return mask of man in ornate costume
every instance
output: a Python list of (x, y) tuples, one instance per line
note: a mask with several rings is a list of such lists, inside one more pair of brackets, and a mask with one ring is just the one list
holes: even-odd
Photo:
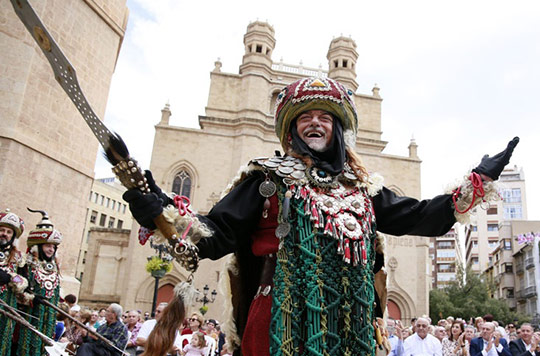
[[(23, 292), (27, 285), (27, 280), (19, 274), (25, 263), (24, 257), (20, 251), (14, 245), (16, 239), (20, 237), (24, 230), (24, 224), (23, 220), (13, 213), (8, 211), (0, 213), (0, 299), (12, 307), (17, 308), (17, 303), (16, 294)], [(15, 325), (15, 321), (5, 316), (0, 315), (0, 356), (7, 356), (11, 355), (12, 337)]]
[[(419, 201), (408, 197), (399, 197), (383, 186), (382, 177), (369, 174), (354, 150), (356, 143), (357, 115), (350, 91), (330, 78), (304, 78), (289, 85), (278, 95), (275, 117), (275, 130), (286, 156), (253, 159), (207, 216), (185, 214), (170, 204), (171, 200), (155, 184), (149, 171), (146, 176), (153, 194), (144, 195), (134, 188), (123, 195), (136, 219), (145, 228), (156, 229), (152, 219), (161, 213), (181, 231), (186, 231), (189, 240), (197, 246), (200, 258), (218, 259), (230, 253), (235, 253), (228, 274), (231, 280), (231, 319), (236, 324), (225, 329), (229, 344), (237, 348), (234, 355), (374, 355), (375, 344), (373, 322), (385, 307), (380, 305), (374, 286), (374, 275), (383, 265), (382, 245), (377, 232), (401, 235), (441, 236), (451, 228), (462, 211), (497, 195), (491, 180), (496, 180), (509, 159), (518, 139), (511, 141), (506, 150), (493, 157), (486, 157), (458, 189), (430, 200)], [(159, 239), (160, 231), (154, 234)]]
[[(29, 234), (27, 241), (28, 248), (26, 257), (29, 288), (28, 291), (19, 296), (19, 300), (24, 304), (23, 311), (30, 316), (28, 320), (35, 328), (52, 339), (55, 330), (56, 322), (56, 311), (39, 302), (44, 299), (57, 306), (60, 298), (60, 282), (59, 267), (56, 258), (57, 249), (62, 239), (61, 233), (55, 229), (46, 212), (42, 211), (35, 211), (28, 209), (33, 212), (38, 212), (42, 214), (42, 220)], [(45, 345), (41, 339), (27, 328), (21, 328), (18, 343), (17, 356), (30, 356), (43, 354)]]

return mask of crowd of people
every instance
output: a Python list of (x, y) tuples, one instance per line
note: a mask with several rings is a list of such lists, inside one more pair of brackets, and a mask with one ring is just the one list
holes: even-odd
[(519, 326), (513, 323), (504, 324), (495, 320), (491, 314), (481, 317), (468, 320), (451, 317), (439, 320), (435, 325), (429, 317), (412, 318), (410, 327), (404, 327), (401, 321), (388, 318), (385, 326), (381, 327), (382, 339), (380, 343), (379, 350), (391, 356), (411, 356), (415, 355), (446, 356), (540, 356), (540, 331), (534, 329), (530, 323), (523, 323)]

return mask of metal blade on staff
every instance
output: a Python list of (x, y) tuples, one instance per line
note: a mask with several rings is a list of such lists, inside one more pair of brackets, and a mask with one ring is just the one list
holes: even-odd
[[(146, 195), (151, 193), (144, 174), (137, 161), (131, 157), (125, 144), (119, 135), (110, 131), (98, 117), (88, 102), (78, 82), (76, 71), (59, 47), (27, 0), (10, 0), (16, 13), (39, 46), (52, 67), (55, 78), (76, 107), (105, 151), (106, 158), (113, 166), (112, 170), (124, 186), (128, 189), (138, 188)], [(174, 225), (168, 222), (162, 214), (155, 218), (154, 222), (163, 235), (168, 239), (170, 244), (169, 253), (174, 257), (190, 272), (194, 272), (198, 266), (198, 257), (196, 253), (196, 247), (186, 240), (179, 239), (179, 235)]]

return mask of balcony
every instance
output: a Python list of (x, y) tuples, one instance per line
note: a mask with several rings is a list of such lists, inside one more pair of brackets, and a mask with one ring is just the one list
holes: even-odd
[(529, 269), (534, 267), (534, 261), (533, 257), (530, 257), (525, 259), (524, 264), (525, 269)]
[(522, 291), (524, 299), (525, 298), (529, 298), (533, 297), (537, 295), (536, 288), (536, 286), (531, 286), (526, 288)]
[(523, 263), (516, 263), (515, 266), (515, 271), (518, 275), (519, 274), (523, 273), (524, 270)]

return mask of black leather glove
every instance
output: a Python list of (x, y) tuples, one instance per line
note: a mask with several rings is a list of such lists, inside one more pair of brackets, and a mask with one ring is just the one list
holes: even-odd
[(498, 179), (505, 166), (509, 163), (510, 158), (512, 155), (514, 149), (519, 141), (519, 137), (514, 137), (507, 145), (506, 149), (492, 157), (486, 154), (482, 159), (480, 163), (473, 171), (479, 174), (483, 174), (489, 177), (494, 180)]
[(163, 207), (173, 202), (156, 184), (150, 171), (146, 170), (145, 175), (149, 187), (152, 193), (147, 194), (143, 194), (140, 190), (136, 188), (128, 190), (123, 194), (123, 198), (129, 205), (130, 210), (134, 218), (140, 225), (152, 230), (156, 229), (156, 224), (152, 221), (163, 212)]
[(0, 286), (8, 284), (11, 280), (11, 275), (3, 270), (4, 269), (0, 269)]
[(160, 187), (156, 184), (152, 174), (150, 170), (145, 170), (145, 177), (147, 181), (148, 186), (151, 191), (151, 192), (156, 193), (158, 197), (163, 201), (162, 206), (166, 206), (170, 204), (173, 204), (173, 200), (165, 193), (162, 191)]

